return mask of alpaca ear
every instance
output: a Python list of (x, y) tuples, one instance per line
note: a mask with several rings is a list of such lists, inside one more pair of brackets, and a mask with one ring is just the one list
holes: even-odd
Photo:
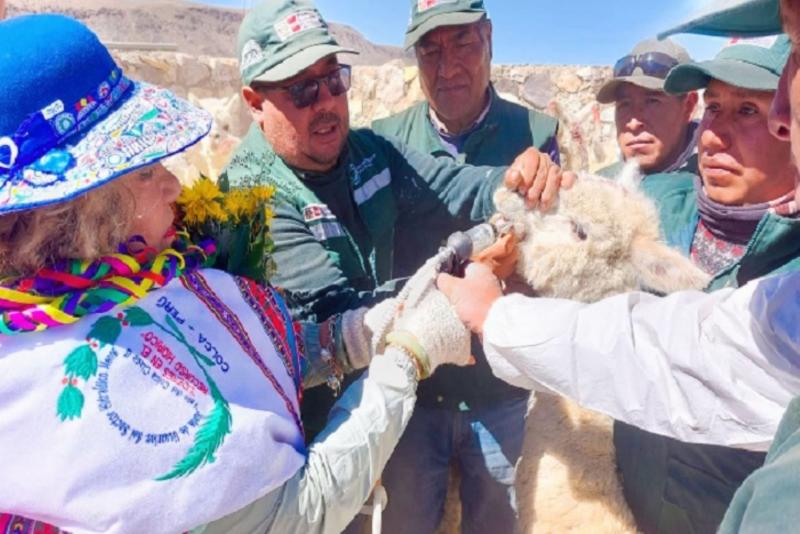
[(640, 288), (665, 294), (680, 290), (693, 289), (704, 289), (712, 278), (693, 264), (690, 259), (686, 258), (677, 251), (660, 242), (640, 238), (633, 243), (632, 250), (632, 262), (638, 277)]
[(626, 162), (616, 179), (616, 180), (625, 190), (633, 192), (638, 191), (643, 177), (639, 163), (636, 158), (632, 158), (630, 161)]

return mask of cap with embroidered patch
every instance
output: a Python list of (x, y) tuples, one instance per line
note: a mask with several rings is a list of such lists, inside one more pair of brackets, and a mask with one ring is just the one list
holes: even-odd
[(710, 81), (714, 79), (744, 89), (762, 91), (776, 91), (780, 77), (791, 51), (790, 41), (785, 34), (765, 42), (763, 38), (733, 44), (725, 48), (711, 61), (699, 62), (678, 66), (670, 72), (665, 83), (665, 90), (672, 94), (679, 94), (707, 87)]
[(238, 55), (242, 82), (249, 86), (253, 81), (278, 82), (295, 76), (321, 59), (334, 54), (343, 53), (358, 54), (355, 50), (340, 46), (329, 30), (328, 25), (311, 0), (267, 0), (254, 7), (245, 17), (238, 33)]
[(691, 59), (686, 49), (669, 39), (662, 40), (648, 39), (637, 44), (629, 54), (620, 60), (642, 58), (652, 54), (665, 57), (664, 61), (669, 61), (665, 67), (665, 71), (657, 76), (647, 73), (636, 62), (632, 63), (632, 71), (628, 74), (614, 77), (608, 81), (601, 87), (596, 96), (599, 103), (607, 104), (617, 101), (617, 91), (622, 84), (629, 83), (650, 90), (663, 91), (665, 79), (670, 66), (674, 64), (678, 65), (688, 63)]
[(724, 8), (709, 12), (659, 34), (660, 38), (680, 33), (693, 33), (717, 36), (729, 36), (752, 37), (772, 35), (781, 33), (780, 0), (739, 0), (730, 3)]
[(415, 45), (420, 38), (430, 31), (443, 26), (455, 26), (475, 23), (488, 15), (482, 0), (411, 0), (411, 16), (405, 38), (405, 47), (409, 48)]

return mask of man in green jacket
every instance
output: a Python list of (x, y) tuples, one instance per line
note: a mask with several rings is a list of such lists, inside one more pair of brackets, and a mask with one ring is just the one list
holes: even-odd
[[(642, 187), (658, 203), (665, 240), (692, 259), (694, 263), (714, 277), (707, 290), (740, 286), (760, 276), (800, 269), (800, 221), (795, 201), (795, 177), (789, 143), (776, 140), (769, 132), (767, 118), (775, 90), (789, 54), (789, 40), (783, 35), (771, 47), (745, 42), (724, 48), (714, 60), (677, 66), (667, 77), (664, 90), (672, 94), (703, 89), (706, 110), (698, 143), (700, 177), (686, 173), (650, 175)], [(708, 532), (716, 530), (734, 493), (747, 476), (763, 464), (765, 454), (716, 446), (688, 444), (618, 423), (615, 428), (615, 444), (625, 495), (641, 530), (664, 532)]]
[[(462, 166), (423, 154), (367, 130), (350, 130), (347, 91), (350, 86), (350, 67), (339, 63), (336, 54), (354, 53), (336, 44), (319, 12), (310, 0), (268, 0), (255, 7), (245, 18), (239, 31), (238, 44), (243, 97), (255, 121), (220, 177), (222, 187), (242, 183), (271, 185), (276, 188), (275, 214), (271, 229), (277, 272), (271, 282), (284, 290), (296, 318), (320, 323), (349, 310), (372, 305), (394, 294), (398, 287), (394, 265), (397, 249), (414, 250), (445, 237), (442, 231), (456, 224), (462, 227), (483, 220), (493, 212), (492, 194), (506, 173), (504, 168)], [(322, 428), (334, 399), (324, 387), (305, 391), (303, 408), (308, 440)], [(511, 175), (531, 182), (540, 167), (538, 153), (532, 150), (520, 156)], [(341, 369), (332, 361), (329, 383), (334, 390), (341, 386)], [(329, 337), (330, 344), (339, 344), (346, 333), (334, 328)], [(427, 226), (425, 233), (409, 230), (411, 220)], [(549, 173), (548, 184), (560, 179), (557, 173)]]
[[(415, 414), (384, 472), (383, 482), (392, 496), (386, 509), (385, 533), (434, 532), (443, 515), (451, 464), (456, 463), (461, 476), (462, 532), (513, 532), (516, 525), (515, 466), (521, 453), (529, 392), (501, 381), (491, 373), (476, 336), (472, 350), (478, 363), (469, 369), (441, 368), (419, 391)], [(414, 48), (425, 100), (396, 115), (373, 122), (373, 130), (443, 160), (476, 165), (502, 165), (532, 144), (558, 163), (557, 121), (551, 117), (501, 98), (491, 85), (492, 23), (482, 0), (422, 1), (411, 1), (411, 19), (405, 36), (405, 47)], [(400, 274), (409, 274), (434, 251), (437, 244), (433, 239), (424, 247), (399, 250), (394, 262)], [(423, 233), (423, 224), (411, 223)]]
[(614, 66), (613, 77), (601, 87), (596, 98), (602, 104), (614, 104), (617, 138), (622, 160), (600, 170), (598, 174), (611, 178), (619, 175), (626, 161), (636, 158), (644, 175), (684, 170), (695, 173), (697, 169), (696, 148), (698, 122), (691, 120), (698, 100), (696, 91), (680, 95), (669, 95), (664, 90), (664, 81), (671, 68), (691, 61), (688, 52), (681, 46), (668, 39), (662, 41), (652, 39), (639, 42), (630, 53), (619, 60)]
[[(796, 398), (789, 406), (762, 467), (749, 476), (735, 494), (719, 528), (720, 533), (758, 532), (779, 533), (796, 531), (800, 522), (800, 508), (797, 504), (800, 493), (800, 398)], [(794, 165), (800, 161), (800, 139), (795, 135), (800, 129), (800, 79), (797, 59), (800, 55), (800, 4), (795, 0), (747, 0), (714, 12), (673, 29), (670, 33), (687, 32), (713, 35), (760, 36), (781, 33), (781, 26), (791, 40), (790, 58), (783, 72), (773, 101), (769, 119), (770, 131), (781, 141), (791, 141)], [(780, 339), (788, 358), (800, 365), (796, 336), (792, 344)], [(773, 259), (761, 268), (769, 272), (783, 262)], [(797, 249), (798, 238), (794, 236), (792, 242), (784, 241), (787, 250)], [(796, 324), (800, 305), (794, 301), (795, 313), (791, 320)], [(772, 299), (777, 307), (783, 296), (777, 293)], [(748, 276), (743, 266), (735, 276)], [(796, 202), (800, 202), (800, 182), (797, 187)], [(764, 325), (762, 332), (769, 332), (769, 325)]]
[[(725, 289), (707, 295), (689, 290), (664, 298), (632, 293), (588, 305), (555, 299), (539, 300), (502, 296), (496, 279), (475, 268), (462, 280), (442, 275), (438, 283), (467, 325), (482, 334), (496, 364), (503, 363), (514, 382), (565, 390), (566, 394), (589, 407), (677, 436), (688, 436), (699, 442), (735, 443), (765, 444), (761, 439), (773, 440), (764, 465), (749, 476), (735, 494), (718, 530), (724, 534), (744, 532), (786, 533), (796, 531), (800, 522), (800, 397), (787, 403), (786, 394), (797, 395), (797, 378), (800, 374), (800, 338), (796, 324), (800, 310), (800, 274), (797, 270), (752, 281), (743, 288)], [(769, 129), (778, 142), (790, 143), (795, 166), (800, 159), (800, 12), (798, 0), (743, 0), (671, 30), (668, 34), (682, 31), (717, 35), (760, 36), (780, 33), (781, 23), (792, 40), (791, 57), (781, 77), (769, 114)], [(669, 378), (667, 386), (636, 388), (623, 405), (613, 392), (628, 381), (660, 376)], [(501, 328), (513, 317), (538, 317), (542, 320), (523, 335), (509, 336)], [(625, 351), (624, 364), (607, 373), (590, 362)], [(777, 272), (775, 260), (782, 255), (777, 246), (765, 264), (758, 266), (762, 272)], [(733, 278), (736, 284), (751, 272), (742, 261)], [(775, 436), (775, 405), (787, 408)], [(768, 216), (758, 227), (774, 231), (778, 217)], [(677, 477), (685, 472), (679, 460), (668, 466)], [(589, 381), (597, 395), (576, 390)], [(593, 347), (589, 338), (597, 336), (599, 327), (602, 348)], [(716, 472), (703, 480), (716, 490)], [(738, 111), (742, 118), (754, 115), (747, 105)], [(659, 411), (664, 415), (646, 422), (644, 415)], [(793, 243), (784, 242), (788, 250), (797, 249), (797, 236), (792, 236)], [(795, 187), (795, 203), (800, 202), (800, 181)], [(707, 412), (696, 412), (698, 402), (709, 407)], [(751, 257), (760, 256), (759, 251), (750, 250)], [(668, 486), (664, 495), (673, 495)]]

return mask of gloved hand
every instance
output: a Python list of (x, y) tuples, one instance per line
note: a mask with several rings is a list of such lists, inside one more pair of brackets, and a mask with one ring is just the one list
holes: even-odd
[(444, 295), (431, 284), (429, 288), (415, 306), (403, 308), (395, 324), (395, 328), (387, 337), (388, 344), (399, 348), (417, 358), (420, 369), (420, 378), (426, 378), (432, 374), (438, 366), (444, 364), (467, 365), (472, 361), (470, 350), (470, 333), (460, 320)]
[(367, 367), (374, 355), (382, 353), (385, 347), (385, 340), (380, 333), (391, 331), (397, 310), (397, 301), (393, 298), (384, 300), (371, 308), (364, 307), (345, 312), (342, 317), (342, 337), (351, 367), (356, 370)]
[(474, 263), (467, 267), (464, 278), (457, 278), (445, 273), (440, 274), (437, 281), (437, 286), (447, 298), (460, 319), (476, 334), (482, 334), (483, 326), (489, 311), (494, 302), (502, 296), (502, 290), (498, 280), (487, 266), (483, 264)]

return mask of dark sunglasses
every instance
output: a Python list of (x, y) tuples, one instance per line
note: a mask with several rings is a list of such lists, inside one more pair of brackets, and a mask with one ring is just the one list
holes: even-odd
[(296, 108), (301, 109), (309, 106), (318, 101), (321, 84), (325, 84), (333, 97), (338, 96), (348, 91), (351, 85), (351, 67), (348, 65), (340, 65), (335, 69), (321, 77), (303, 80), (284, 87), (266, 86), (256, 86), (253, 88), (259, 91), (282, 90), (288, 92)]
[(657, 52), (651, 52), (639, 55), (631, 55), (623, 57), (614, 65), (614, 77), (624, 77), (631, 76), (637, 68), (641, 68), (644, 75), (664, 79), (672, 68), (679, 64), (678, 60), (666, 54)]

